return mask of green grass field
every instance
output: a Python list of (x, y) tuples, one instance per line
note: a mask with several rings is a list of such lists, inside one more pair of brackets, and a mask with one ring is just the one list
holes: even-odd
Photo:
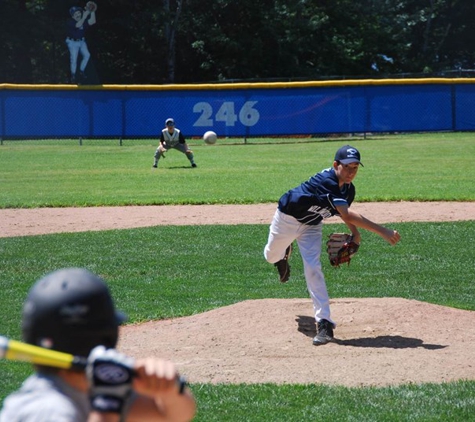
[(304, 142), (300, 139), (293, 143), (274, 143), (232, 144), (221, 142), (214, 146), (206, 146), (202, 141), (192, 144), (198, 168), (192, 169), (184, 155), (176, 151), (170, 151), (157, 170), (151, 168), (156, 145), (150, 141), (139, 141), (119, 147), (109, 142), (79, 145), (58, 141), (54, 144), (8, 142), (0, 146), (0, 184), (2, 188), (0, 208), (54, 206), (148, 205), (167, 204), (235, 204), (275, 202), (285, 190), (293, 187), (318, 171), (331, 166), (335, 152), (341, 146), (349, 142), (360, 150), (364, 167), (360, 169), (355, 184), (357, 188), (357, 200), (361, 202), (397, 200), (421, 201), (444, 200), (475, 201), (475, 191), (472, 186), (472, 158), (475, 154), (474, 134), (457, 133), (452, 134), (434, 134), (350, 140)]
[[(259, 143), (234, 145), (230, 141), (211, 147), (196, 143), (193, 147), (199, 168), (189, 169), (185, 157), (175, 151), (170, 152), (157, 171), (151, 170), (155, 144), (146, 142), (135, 145), (78, 145), (7, 142), (0, 146), (0, 208), (16, 207), (148, 204), (256, 203), (275, 202), (282, 193), (331, 163), (334, 151), (347, 142), (360, 149), (364, 166), (356, 177), (357, 201), (404, 200), (444, 200), (475, 201), (471, 158), (475, 151), (473, 134), (426, 134), (350, 141)], [(127, 313), (131, 322), (190, 315), (244, 300), (266, 298), (308, 298), (297, 249), (293, 259), (295, 282), (277, 290), (274, 268), (263, 260), (262, 249), (267, 238), (268, 225), (240, 225), (236, 226), (160, 226), (149, 228), (8, 238), (0, 238), (0, 286), (6, 300), (0, 310), (1, 334), (19, 339), (21, 306), (31, 283), (45, 273), (60, 267), (84, 266), (108, 279), (118, 307)], [(335, 421), (475, 421), (475, 380), (449, 383), (412, 385), (383, 388), (350, 388), (319, 385), (190, 385), (198, 401), (197, 421), (295, 421), (312, 420)], [(475, 311), (475, 270), (472, 251), (461, 243), (475, 230), (475, 216), (471, 221), (452, 223), (400, 223), (392, 225), (401, 232), (403, 240), (394, 249), (369, 232), (365, 234), (365, 250), (352, 265), (351, 274), (333, 271), (328, 287), (331, 297), (401, 297)], [(0, 400), (17, 387), (32, 369), (26, 364), (1, 361)], [(325, 232), (344, 229), (342, 225), (325, 225)], [(329, 263), (324, 262), (324, 271), (330, 271)], [(251, 273), (258, 284), (245, 276)]]

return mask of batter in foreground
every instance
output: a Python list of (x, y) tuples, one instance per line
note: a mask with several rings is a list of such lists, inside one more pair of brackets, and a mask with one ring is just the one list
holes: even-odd
[(360, 152), (355, 148), (347, 144), (336, 151), (333, 166), (314, 175), (307, 181), (285, 193), (280, 199), (270, 227), (268, 240), (264, 250), (265, 259), (276, 266), (282, 283), (288, 282), (290, 275), (289, 259), (292, 251), (292, 242), (296, 240), (303, 260), (304, 272), (308, 290), (312, 299), (317, 327), (317, 333), (313, 340), (313, 345), (323, 345), (333, 340), (333, 331), (337, 326), (331, 316), (329, 298), (321, 265), (322, 233), (323, 219), (338, 215), (352, 232), (352, 242), (359, 246), (361, 240), (361, 235), (358, 229), (362, 228), (376, 233), (393, 246), (401, 239), (397, 231), (382, 226), (349, 209), (355, 197), (355, 189), (353, 182), (361, 164)]

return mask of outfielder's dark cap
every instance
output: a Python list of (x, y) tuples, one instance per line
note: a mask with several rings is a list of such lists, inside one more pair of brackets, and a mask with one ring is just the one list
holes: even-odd
[(175, 123), (173, 118), (167, 118), (165, 123), (166, 125), (170, 124), (174, 125), (174, 123)]
[(344, 164), (357, 163), (363, 166), (363, 165), (360, 160), (361, 159), (359, 151), (355, 148), (349, 145), (347, 145), (342, 147), (336, 152), (334, 160), (340, 162)]

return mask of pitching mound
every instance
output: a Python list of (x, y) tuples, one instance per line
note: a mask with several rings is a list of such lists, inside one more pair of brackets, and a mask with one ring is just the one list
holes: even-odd
[(311, 301), (306, 299), (271, 299), (246, 301), (190, 317), (144, 323), (139, 325), (122, 327), (120, 350), (137, 358), (149, 355), (163, 356), (176, 362), (179, 369), (193, 383), (318, 383), (351, 386), (382, 386), (408, 383), (445, 382), (463, 379), (475, 379), (475, 312), (466, 311), (398, 298), (365, 299), (340, 299), (331, 301), (332, 315), (339, 324), (335, 332), (336, 342), (321, 346), (312, 346), (312, 339), (316, 330)]

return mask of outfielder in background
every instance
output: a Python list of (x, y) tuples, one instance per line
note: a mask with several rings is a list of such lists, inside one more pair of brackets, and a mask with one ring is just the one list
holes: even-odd
[[(90, 58), (90, 54), (86, 40), (86, 33), (88, 28), (96, 23), (96, 13), (97, 7), (96, 3), (89, 1), (86, 5), (85, 9), (77, 6), (69, 8), (70, 17), (67, 22), (67, 33), (66, 42), (70, 55), (70, 71), (71, 75), (70, 80), (71, 83), (85, 83), (87, 78), (86, 77), (85, 71)], [(79, 67), (79, 76), (77, 72), (79, 52), (81, 55), (81, 61)]]
[(70, 422), (155, 421), (191, 421), (196, 413), (195, 399), (189, 389), (179, 376), (174, 364), (168, 360), (152, 357), (135, 360), (120, 353), (115, 349), (119, 334), (119, 325), (125, 320), (125, 316), (116, 310), (107, 285), (100, 277), (83, 268), (66, 268), (47, 274), (32, 286), (23, 307), (22, 324), (23, 338), (26, 343), (86, 358), (86, 369), (59, 369), (44, 365), (36, 365), (34, 374), (28, 377), (20, 388), (5, 399), (0, 414), (0, 422), (66, 421)]
[(280, 199), (269, 230), (268, 241), (264, 250), (265, 259), (276, 266), (282, 283), (288, 282), (290, 274), (289, 258), (291, 254), (293, 241), (296, 240), (302, 257), (306, 282), (313, 304), (315, 318), (317, 325), (317, 332), (313, 340), (313, 345), (323, 345), (333, 340), (333, 330), (336, 326), (330, 312), (330, 303), (320, 259), (322, 244), (322, 233), (323, 219), (336, 215), (340, 217), (352, 233), (352, 241), (358, 246), (362, 240), (358, 227), (374, 232), (394, 246), (400, 239), (399, 232), (374, 223), (363, 216), (349, 209), (355, 197), (355, 188), (352, 182), (356, 175), (361, 164), (359, 151), (348, 144), (342, 147), (336, 152), (332, 166), (314, 175), (307, 181), (283, 194)]
[(176, 149), (186, 155), (192, 167), (197, 167), (196, 162), (195, 164), (193, 151), (190, 150), (181, 131), (175, 127), (175, 123), (173, 118), (167, 118), (165, 122), (165, 128), (161, 132), (159, 145), (154, 155), (154, 159), (153, 168), (157, 168), (160, 158), (165, 158), (165, 153), (172, 148)]

